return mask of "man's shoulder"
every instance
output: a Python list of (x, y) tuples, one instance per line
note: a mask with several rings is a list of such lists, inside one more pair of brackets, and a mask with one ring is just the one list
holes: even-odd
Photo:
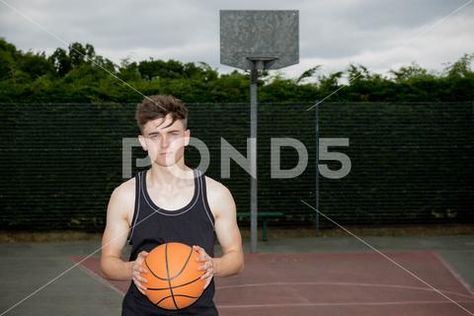
[(211, 210), (216, 218), (223, 212), (228, 212), (229, 209), (233, 209), (235, 212), (235, 203), (232, 195), (230, 190), (223, 184), (218, 181), (206, 176), (207, 198)]
[(126, 220), (128, 225), (130, 225), (133, 214), (134, 207), (135, 201), (135, 179), (133, 178), (127, 180), (116, 186), (112, 193), (109, 201), (107, 215), (112, 221), (117, 220)]
[(133, 177), (129, 179), (116, 186), (112, 194), (112, 197), (117, 199), (123, 202), (128, 201), (134, 201), (135, 195), (135, 188), (136, 182), (135, 177)]
[(218, 181), (208, 176), (205, 176), (207, 192), (209, 194), (217, 195), (226, 194), (230, 194), (230, 191), (225, 185)]

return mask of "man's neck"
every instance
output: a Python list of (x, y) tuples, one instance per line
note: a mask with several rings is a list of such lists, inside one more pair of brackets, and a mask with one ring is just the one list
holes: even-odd
[(156, 184), (161, 187), (172, 187), (188, 181), (193, 178), (193, 174), (192, 169), (183, 164), (181, 165), (176, 164), (171, 166), (161, 166), (154, 163), (150, 169), (149, 180), (151, 184)]

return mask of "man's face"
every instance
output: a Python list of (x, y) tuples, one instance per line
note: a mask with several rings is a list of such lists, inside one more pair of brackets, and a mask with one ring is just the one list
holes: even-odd
[(141, 135), (139, 135), (139, 140), (142, 147), (145, 151), (147, 151), (151, 161), (161, 166), (170, 166), (175, 164), (183, 158), (184, 154), (184, 149), (189, 143), (190, 131), (185, 129), (181, 120), (176, 120), (171, 126), (172, 119), (170, 115), (168, 115), (164, 118), (160, 118), (150, 121), (145, 124)]

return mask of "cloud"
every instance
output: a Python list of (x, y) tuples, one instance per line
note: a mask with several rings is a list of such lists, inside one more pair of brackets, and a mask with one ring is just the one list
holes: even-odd
[[(167, 1), (113, 1), (5, 0), (49, 30), (69, 43), (76, 41), (92, 44), (98, 53), (117, 62), (128, 57), (133, 60), (156, 59), (176, 59), (184, 62), (203, 61), (223, 72), (227, 72), (233, 69), (219, 64), (219, 9), (295, 9), (300, 11), (300, 64), (283, 69), (284, 73), (294, 76), (317, 64), (323, 64), (323, 71), (343, 70), (350, 62), (364, 64), (372, 71), (384, 71), (415, 62), (425, 67), (441, 70), (445, 62), (454, 61), (465, 53), (474, 52), (474, 5), (471, 4), (431, 29), (437, 22), (467, 1), (423, 0), (410, 1), (358, 0), (324, 1), (298, 0), (291, 2), (280, 0), (265, 1), (233, 0), (223, 2), (218, 0), (204, 1), (185, 0)], [(45, 51), (50, 54), (55, 48), (67, 46), (0, 3), (0, 35), (23, 50)]]

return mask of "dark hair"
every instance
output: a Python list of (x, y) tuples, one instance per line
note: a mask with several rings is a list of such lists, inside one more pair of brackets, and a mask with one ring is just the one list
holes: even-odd
[(141, 133), (145, 124), (149, 121), (159, 118), (163, 118), (170, 114), (172, 119), (171, 125), (177, 120), (182, 120), (185, 130), (187, 127), (187, 121), (188, 111), (184, 103), (180, 100), (170, 95), (152, 95), (154, 96), (145, 97), (143, 101), (136, 106), (135, 118)]

